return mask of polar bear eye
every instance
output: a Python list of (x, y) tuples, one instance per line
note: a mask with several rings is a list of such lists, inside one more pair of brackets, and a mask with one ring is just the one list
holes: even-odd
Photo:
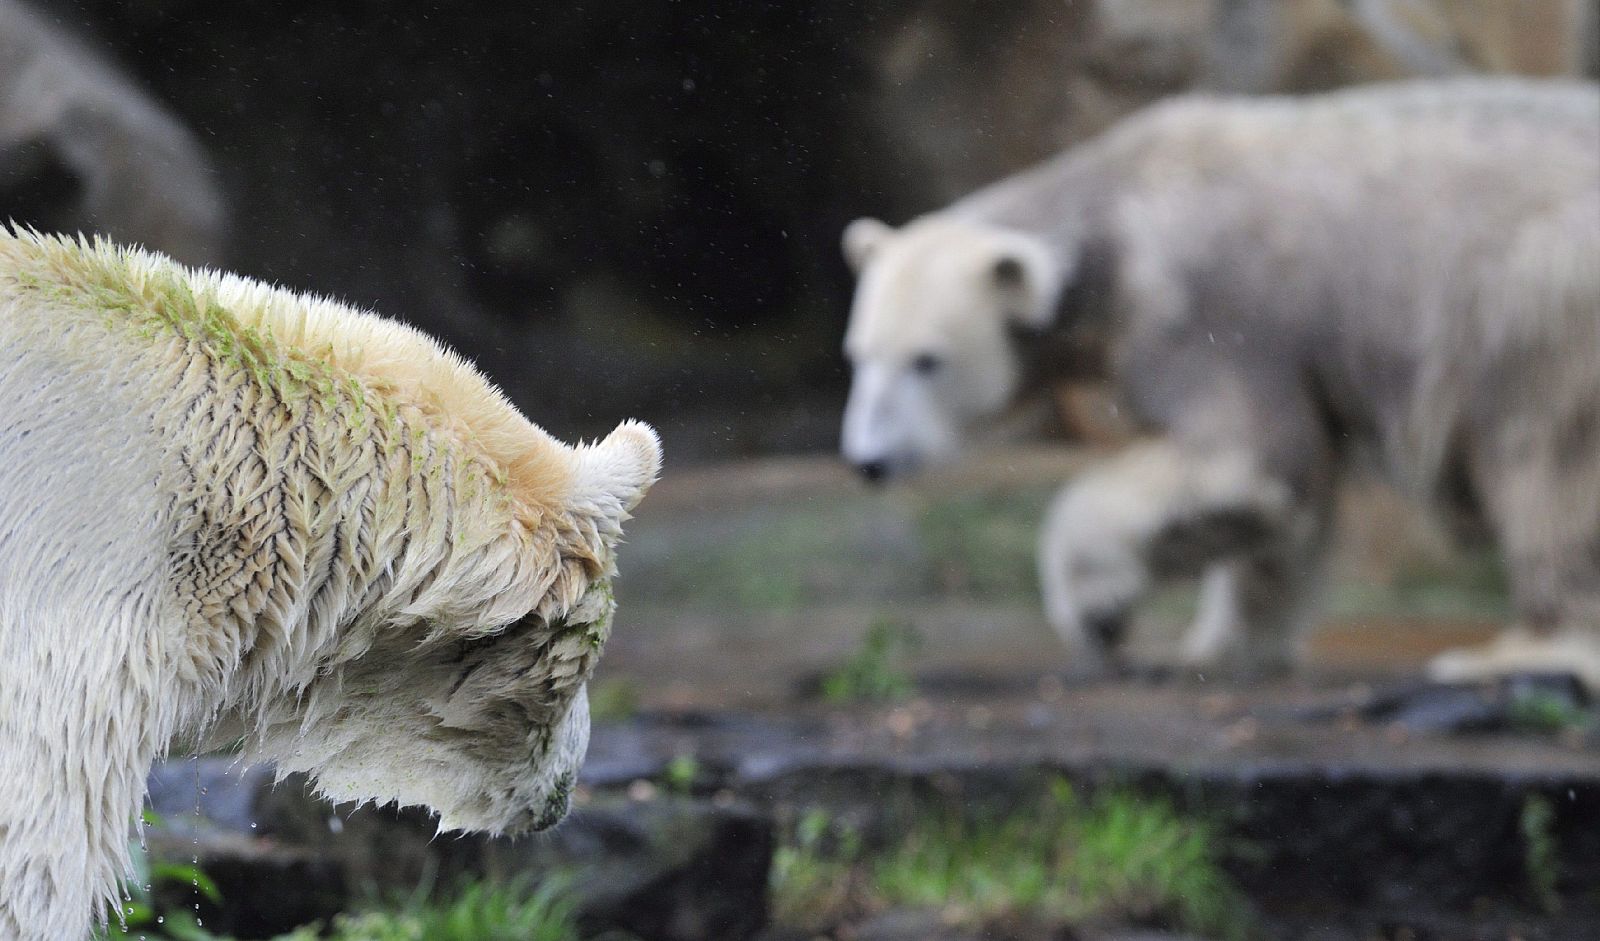
[(917, 375), (929, 376), (939, 371), (943, 365), (943, 359), (931, 353), (923, 353), (915, 357), (911, 362), (911, 367)]

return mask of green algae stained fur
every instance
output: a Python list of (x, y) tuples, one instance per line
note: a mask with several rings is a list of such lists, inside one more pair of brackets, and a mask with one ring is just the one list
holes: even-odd
[(87, 255), (91, 262), (78, 271), (80, 278), (66, 281), (26, 270), (15, 275), (21, 287), (69, 306), (104, 312), (108, 328), (131, 328), (140, 339), (153, 340), (165, 329), (187, 342), (201, 345), (218, 361), (249, 372), (259, 385), (279, 395), (286, 402), (317, 397), (330, 412), (349, 402), (358, 417), (365, 414), (365, 392), (356, 376), (338, 377), (328, 364), (281, 345), (269, 330), (243, 325), (211, 296), (197, 296), (179, 273), (155, 270), (137, 281), (111, 256)]
[[(15, 273), (16, 284), (68, 306), (104, 312), (108, 329), (132, 329), (141, 340), (153, 341), (166, 329), (186, 342), (201, 345), (214, 360), (248, 372), (258, 384), (287, 404), (314, 401), (322, 408), (319, 423), (342, 411), (353, 432), (367, 431), (370, 398), (390, 433), (405, 423), (393, 402), (385, 396), (372, 397), (371, 380), (341, 370), (326, 362), (334, 356), (331, 346), (323, 359), (279, 342), (270, 328), (245, 325), (208, 293), (197, 295), (182, 271), (156, 270), (136, 279), (121, 265), (122, 253), (107, 256), (95, 254), (76, 279), (66, 280), (36, 270)], [(448, 442), (440, 441), (435, 447), (448, 459), (455, 457)], [(502, 484), (506, 477), (502, 468), (489, 467), (490, 476)], [(414, 427), (410, 434), (420, 442), (428, 436), (426, 427)], [(50, 262), (36, 256), (30, 260), (44, 268)]]

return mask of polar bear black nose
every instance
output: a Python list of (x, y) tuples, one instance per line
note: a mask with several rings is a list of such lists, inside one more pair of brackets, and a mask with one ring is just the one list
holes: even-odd
[(867, 482), (875, 484), (883, 482), (888, 477), (888, 465), (886, 461), (876, 460), (857, 463), (857, 470)]

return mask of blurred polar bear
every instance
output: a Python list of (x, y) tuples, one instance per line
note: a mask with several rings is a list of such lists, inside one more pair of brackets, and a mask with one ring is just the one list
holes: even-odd
[(204, 747), (241, 743), (244, 757), (310, 773), (320, 792), (336, 799), (423, 805), (440, 814), (440, 827), (515, 832), (552, 826), (564, 814), (589, 733), (585, 685), (609, 632), (613, 605), (610, 585), (621, 524), (658, 474), (659, 444), (649, 427), (627, 422), (595, 446), (567, 447), (529, 422), (471, 366), (417, 331), (374, 315), (227, 275), (191, 271), (152, 254), (0, 230), (0, 936), (11, 941), (74, 941), (87, 935), (96, 903), (112, 905), (152, 761), (176, 741)]
[(1302, 99), (1181, 97), (1145, 110), (1092, 141), (897, 229), (866, 218), (847, 227), (843, 249), (860, 276), (844, 347), (855, 372), (843, 424), (843, 454), (870, 479), (897, 477), (951, 456), (1050, 364), (1038, 360), (1057, 334), (1076, 331), (1095, 339), (1122, 399), (1157, 436), (1074, 481), (1052, 505), (1041, 536), (1040, 571), (1048, 616), (1079, 662), (1097, 666), (1109, 654), (1131, 605), (1164, 578), (1204, 573), (1201, 610), (1185, 644), (1188, 662), (1268, 669), (1287, 660), (1296, 626), (1306, 619), (1329, 530), (1335, 479), (1356, 463), (1372, 465), (1417, 498), (1484, 526), (1497, 538), (1512, 580), (1520, 624), (1487, 650), (1450, 652), (1432, 665), (1437, 677), (1456, 679), (1515, 669), (1574, 669), (1600, 688), (1600, 198), (1600, 90), (1591, 84), (1482, 79), (1373, 86)]

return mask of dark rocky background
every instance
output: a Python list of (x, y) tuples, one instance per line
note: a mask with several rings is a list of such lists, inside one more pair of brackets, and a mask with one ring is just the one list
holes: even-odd
[[(373, 307), (434, 331), (480, 362), (535, 419), (562, 435), (597, 435), (628, 414), (657, 423), (675, 459), (830, 448), (847, 380), (837, 351), (851, 285), (835, 245), (844, 222), (870, 212), (898, 222), (1094, 132), (1153, 97), (1196, 85), (1247, 91), (1316, 89), (1358, 80), (1476, 70), (1595, 74), (1594, 12), (1569, 0), (1282, 0), (1026, 0), (1001, 5), (942, 0), (704, 4), (653, 0), (607, 4), (364, 2), (221, 3), (198, 0), (38, 0), (33, 7), (123, 69), (191, 128), (216, 165), (227, 210), (229, 240), (216, 258), (238, 271)], [(0, 187), (0, 212), (56, 223), (63, 215), (47, 206), (6, 204), (6, 192), (64, 199), (74, 188), (57, 174), (38, 186)]]

